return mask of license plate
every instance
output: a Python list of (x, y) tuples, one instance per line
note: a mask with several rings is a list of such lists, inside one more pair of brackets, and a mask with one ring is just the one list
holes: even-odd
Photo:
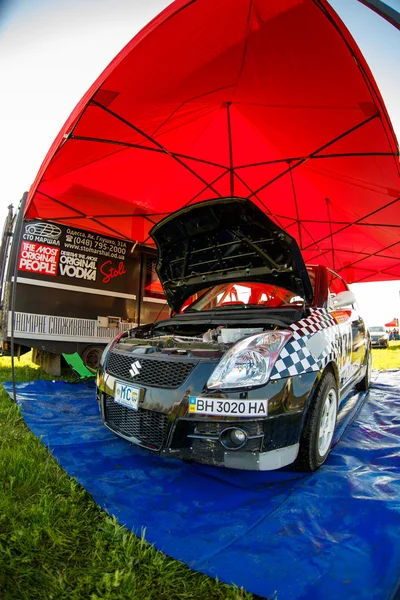
[(255, 417), (266, 417), (268, 413), (268, 400), (235, 400), (215, 398), (195, 397), (191, 396), (189, 399), (189, 413), (203, 414), (217, 416)]
[(140, 388), (139, 388), (117, 381), (115, 383), (114, 397), (114, 401), (120, 404), (128, 407), (134, 410), (137, 410), (139, 401), (140, 393)]

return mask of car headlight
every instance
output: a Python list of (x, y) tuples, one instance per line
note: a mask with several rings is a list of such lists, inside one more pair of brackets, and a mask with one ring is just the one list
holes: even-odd
[(102, 367), (104, 366), (105, 360), (108, 353), (112, 344), (113, 344), (113, 340), (111, 341), (110, 341), (104, 349), (99, 362), (99, 366)]
[(126, 332), (123, 332), (111, 340), (104, 349), (100, 359), (99, 366), (103, 368), (107, 355), (114, 346), (122, 337), (126, 335)]
[(292, 332), (283, 330), (258, 334), (251, 336), (239, 341), (226, 352), (208, 380), (207, 387), (213, 389), (244, 388), (263, 385), (267, 382), (280, 352), (292, 335)]

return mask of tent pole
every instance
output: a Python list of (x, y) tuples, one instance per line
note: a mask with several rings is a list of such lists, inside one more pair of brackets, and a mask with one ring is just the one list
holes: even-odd
[(388, 22), (395, 27), (400, 30), (400, 13), (380, 0), (357, 0), (362, 4), (373, 11)]
[[(54, 198), (46, 193), (38, 189), (36, 194), (39, 194), (59, 205), (69, 210), (69, 211), (73, 211), (77, 215), (76, 218), (86, 218), (87, 216), (85, 213), (59, 200)], [(67, 218), (71, 218), (69, 217), (64, 217)]]
[(264, 189), (269, 186), (292, 170), (300, 166), (309, 160), (314, 158), (318, 154), (338, 141), (349, 135), (359, 129), (363, 127), (374, 119), (379, 117), (379, 113), (375, 113), (377, 114), (372, 115), (331, 140), (312, 152), (312, 153), (296, 162), (281, 173), (270, 180), (254, 191), (249, 198), (257, 194)]
[(101, 104), (92, 99), (92, 104), (100, 108), (110, 115), (114, 117), (126, 125), (131, 128), (164, 152), (168, 156), (170, 157), (187, 170), (204, 184), (215, 193), (217, 197), (222, 197), (220, 193), (208, 182), (198, 173), (172, 152), (168, 150), (161, 144), (151, 136), (143, 131), (132, 123), (126, 119), (122, 117), (117, 113), (113, 111)]
[[(400, 201), (400, 197), (395, 199), (373, 211), (367, 214), (360, 217), (353, 222), (349, 223), (345, 225), (341, 228), (336, 231), (335, 234), (341, 233), (343, 231), (347, 229), (353, 225), (364, 224), (360, 223), (360, 222), (393, 205)], [(331, 236), (329, 235), (319, 239), (316, 243), (324, 241)], [(314, 244), (310, 244), (304, 249), (307, 249)]]
[(230, 173), (230, 191), (231, 197), (234, 197), (234, 181), (233, 158), (232, 134), (231, 125), (231, 121), (230, 112), (231, 102), (227, 102), (227, 116), (228, 138), (229, 151)]
[[(206, 186), (185, 203), (182, 208), (184, 208), (191, 204), (195, 199), (201, 195), (207, 190), (209, 186)], [(221, 174), (211, 182), (212, 186), (214, 184), (224, 176), (225, 176), (228, 171), (227, 169), (225, 172)], [(145, 245), (147, 241), (151, 238), (151, 235), (148, 235), (141, 244)]]
[[(165, 149), (162, 147), (149, 147), (138, 144), (109, 139), (78, 135), (71, 134), (69, 139), (73, 140), (93, 142), (120, 146), (124, 148), (130, 148), (156, 153), (165, 154)], [(225, 165), (197, 157), (176, 152), (173, 152), (173, 155), (179, 158), (186, 159), (221, 168), (226, 169), (226, 165)], [(101, 159), (97, 159), (84, 164), (83, 166), (91, 165)]]
[[(384, 252), (394, 247), (399, 244), (400, 244), (400, 241), (395, 241), (389, 245), (373, 253), (367, 254), (366, 252), (364, 257), (347, 264), (343, 267), (339, 268), (338, 271), (339, 271), (352, 267), (356, 264), (358, 264), (363, 261), (366, 260), (371, 257), (375, 256), (379, 254), (381, 257), (381, 252)], [(388, 267), (386, 268), (379, 272), (383, 272), (388, 269), (393, 267)], [(397, 266), (397, 262), (395, 266)]]
[(325, 198), (327, 208), (329, 225), (330, 231), (331, 244), (332, 262), (334, 270), (336, 270), (335, 267), (335, 261), (334, 246), (333, 241), (332, 224), (329, 206), (329, 202), (330, 202), (329, 198)]
[(314, 238), (310, 232), (306, 227), (304, 223), (304, 219), (303, 221), (299, 222), (301, 227), (303, 228), (307, 235), (311, 238), (314, 243), (316, 247), (319, 251), (319, 256), (321, 256), (324, 252), (320, 247), (318, 243), (316, 242)]
[[(244, 185), (251, 194), (253, 194), (253, 190), (250, 187), (245, 181), (237, 172), (235, 169), (234, 174), (236, 178)], [(258, 197), (260, 196), (255, 195), (255, 197), (259, 202), (265, 209), (267, 212), (267, 214), (272, 215), (272, 212), (264, 202)]]
[(359, 157), (384, 156), (392, 157), (390, 156), (399, 157), (399, 151), (395, 152), (377, 152), (362, 152), (340, 153), (336, 153), (320, 155), (314, 155), (294, 157), (289, 157), (281, 159), (262, 161), (255, 163), (242, 164), (235, 166), (235, 171), (246, 168), (283, 163), (289, 163), (299, 161), (311, 160), (331, 159), (336, 158)]
[(15, 355), (14, 332), (15, 325), (14, 320), (16, 301), (16, 291), (18, 271), (19, 255), (19, 249), (21, 244), (23, 229), (24, 212), (27, 200), (28, 194), (26, 191), (21, 200), (19, 209), (16, 215), (17, 222), (15, 227), (13, 244), (11, 249), (14, 259), (12, 284), (11, 288), (11, 363), (13, 399), (15, 403), (17, 403), (15, 381)]
[[(295, 206), (297, 224), (298, 228), (298, 232), (300, 249), (301, 251), (303, 246), (302, 243), (302, 237), (300, 220), (299, 216), (299, 212), (296, 193), (294, 182), (294, 180), (292, 170), (289, 171), (290, 175), (291, 183), (292, 187), (293, 195)], [(289, 168), (290, 166), (290, 161), (288, 164)]]

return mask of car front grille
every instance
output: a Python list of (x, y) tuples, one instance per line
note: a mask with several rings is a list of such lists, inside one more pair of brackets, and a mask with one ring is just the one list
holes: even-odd
[[(114, 376), (133, 381), (136, 383), (149, 386), (167, 388), (171, 389), (180, 387), (186, 380), (196, 365), (193, 363), (180, 361), (148, 359), (141, 358), (136, 355), (129, 355), (113, 352), (109, 355), (106, 369), (108, 373)], [(133, 378), (131, 375), (132, 363), (139, 364), (139, 368), (136, 369), (137, 373)]]
[(140, 442), (141, 445), (153, 450), (160, 450), (166, 437), (168, 425), (168, 416), (164, 414), (153, 411), (140, 408), (136, 411), (115, 402), (112, 396), (105, 395), (105, 421), (110, 428), (128, 437), (133, 437)]

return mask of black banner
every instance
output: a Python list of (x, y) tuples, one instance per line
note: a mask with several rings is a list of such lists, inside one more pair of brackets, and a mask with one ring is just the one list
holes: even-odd
[(114, 291), (122, 293), (133, 293), (135, 288), (132, 274), (133, 260), (130, 254), (131, 244), (124, 241), (53, 223), (38, 221), (26, 221), (23, 226), (22, 240), (18, 260), (18, 276), (20, 277), (51, 282), (55, 284), (60, 283), (95, 289)]

